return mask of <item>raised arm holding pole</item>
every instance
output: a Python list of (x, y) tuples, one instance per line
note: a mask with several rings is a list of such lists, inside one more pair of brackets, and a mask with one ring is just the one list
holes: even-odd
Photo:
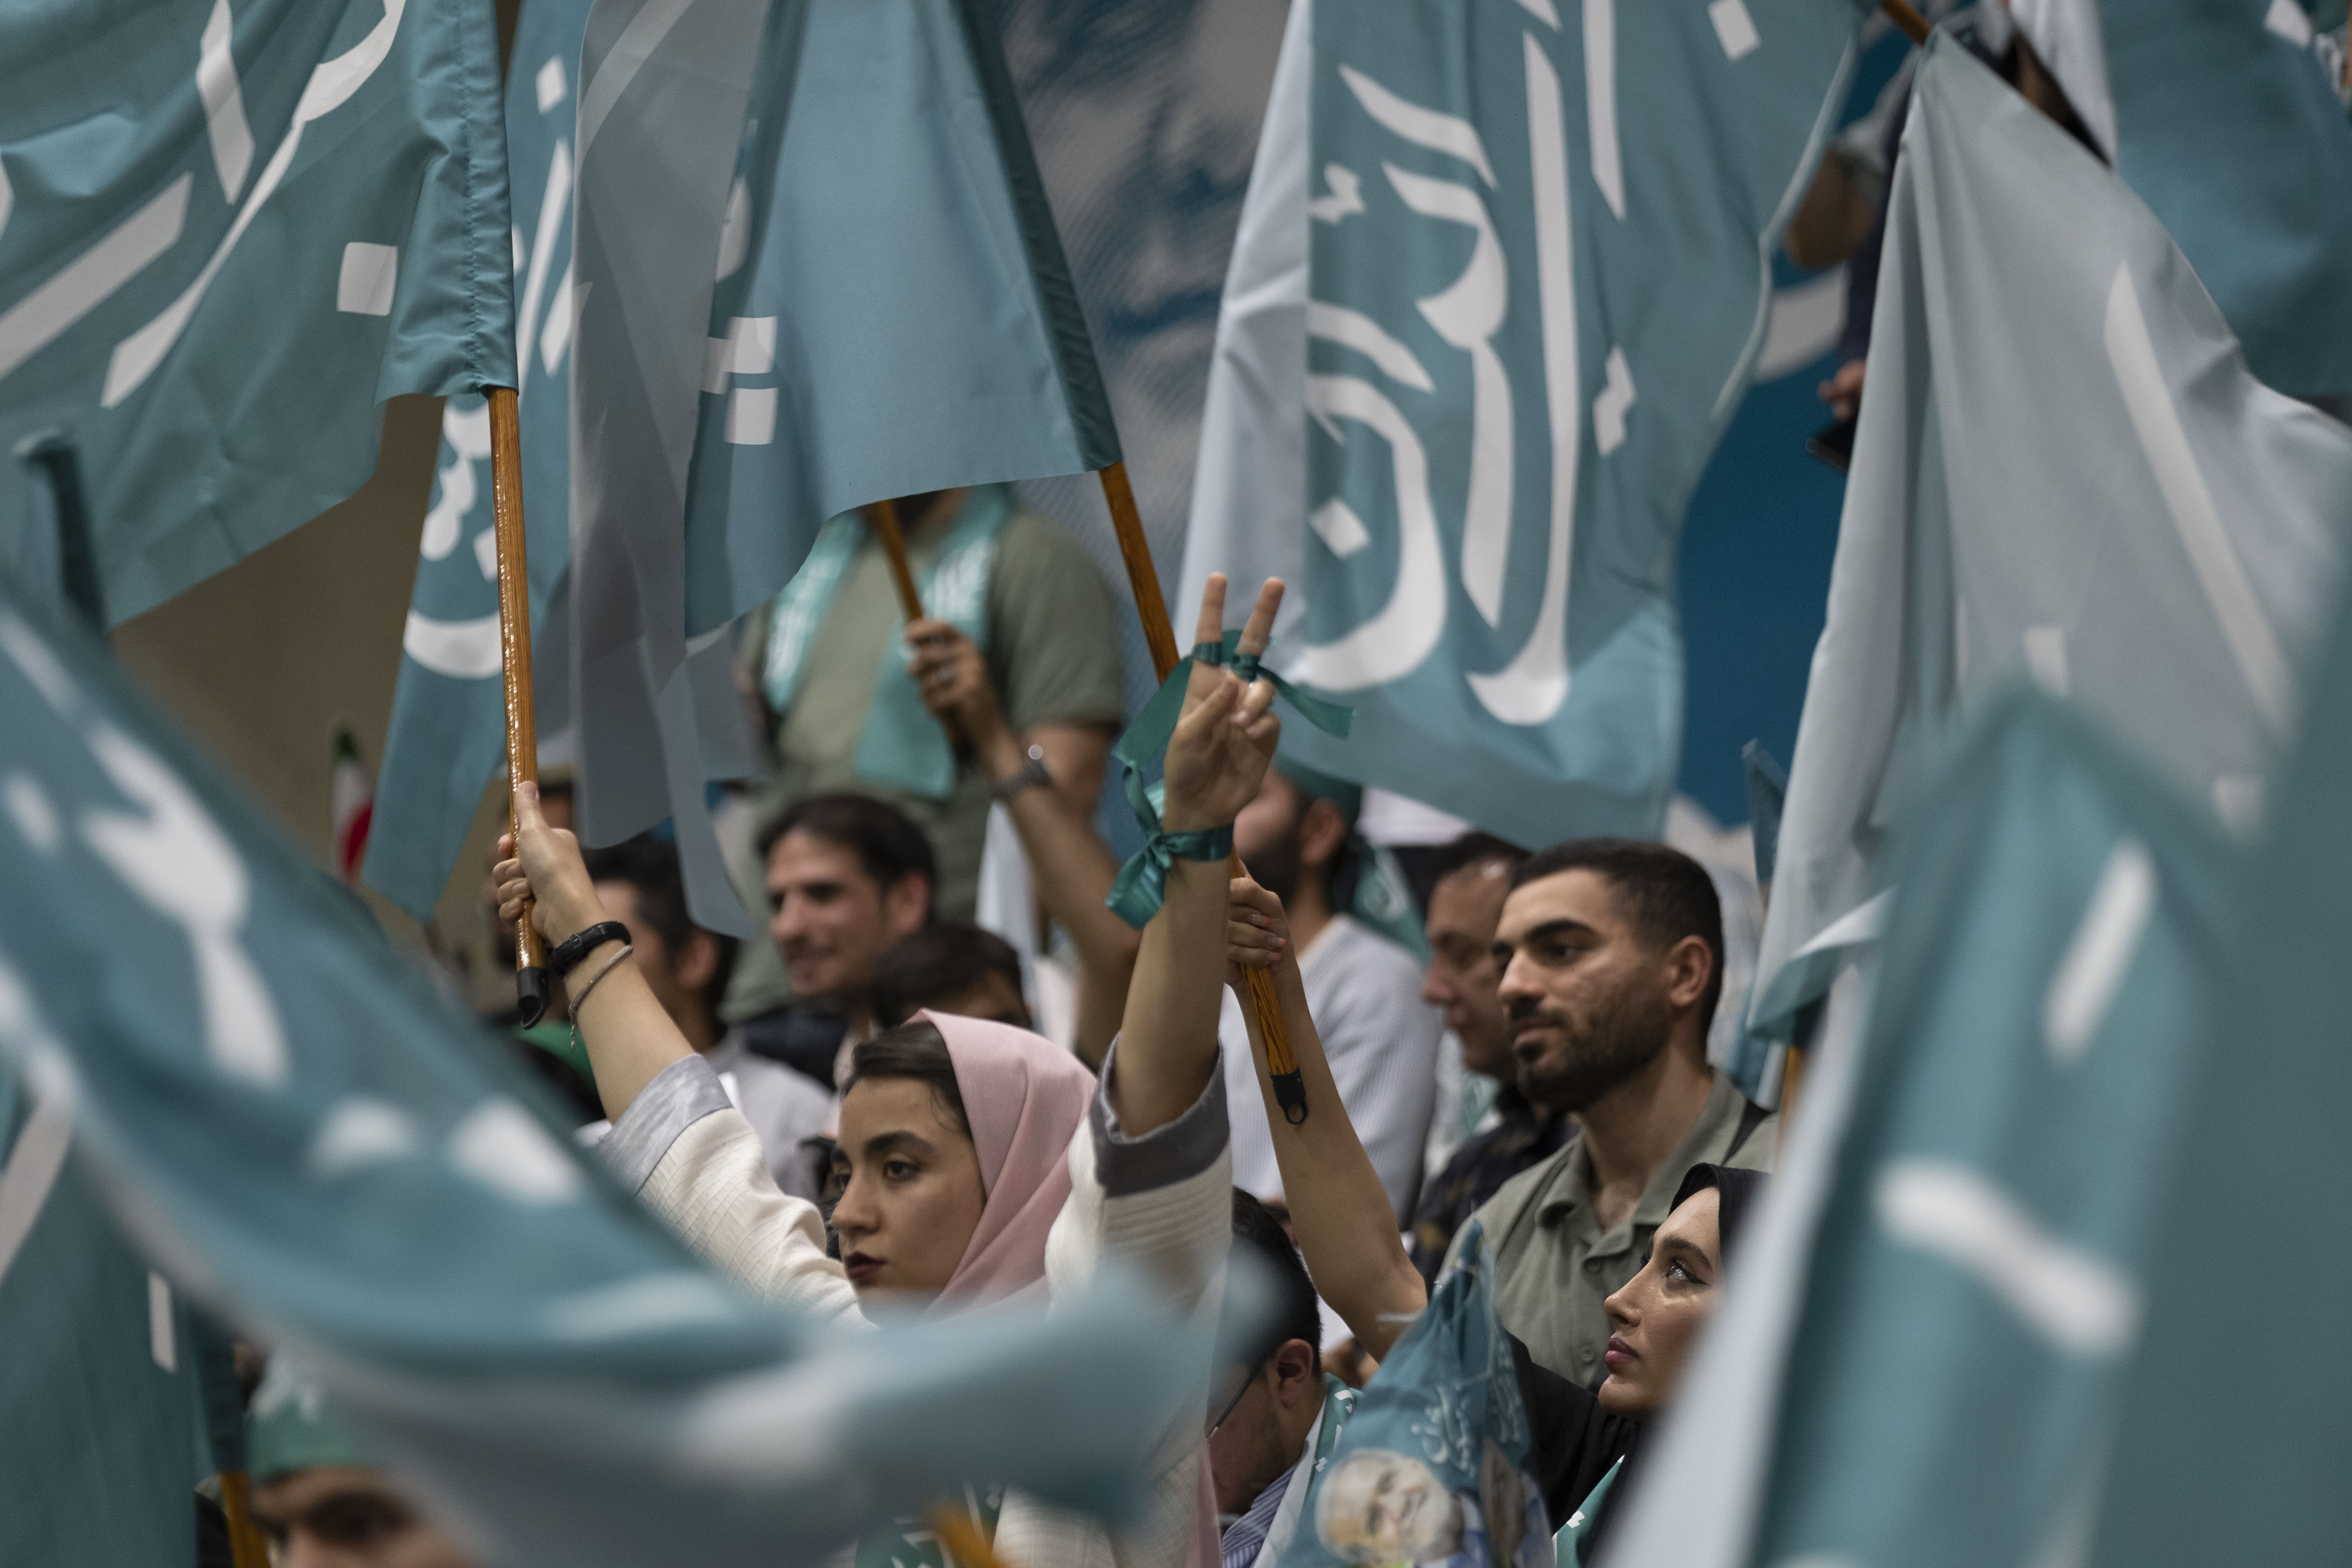
[[(1123, 460), (1100, 470), (1098, 476), (1113, 523), (1158, 680), (1164, 680), (1181, 658)], [(1286, 1120), (1295, 1124), (1307, 1119), (1307, 1099), (1279, 1000), (1267, 973), (1253, 968), (1244, 974), (1247, 1005), (1263, 1040), (1274, 1088)], [(1247, 875), (1237, 855), (1230, 858), (1229, 873), (1234, 879)]]

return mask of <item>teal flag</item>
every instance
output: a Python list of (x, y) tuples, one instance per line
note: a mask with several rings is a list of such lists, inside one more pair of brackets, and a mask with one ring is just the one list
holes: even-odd
[[(2191, 1100), (2194, 1127), (2179, 1158), (2152, 1180), (2166, 1222), (2147, 1274), (2147, 1317), (2114, 1425), (2114, 1455), (2085, 1563), (2095, 1568), (2170, 1562), (2316, 1565), (2352, 1559), (2352, 1516), (2343, 1504), (2341, 1456), (2352, 1448), (2352, 1352), (2332, 1307), (2352, 1285), (2352, 1242), (2342, 1226), (2313, 1220), (2352, 1179), (2352, 1145), (2337, 1134), (2338, 1111), (2352, 1097), (2352, 1056), (2346, 1053), (2339, 976), (2351, 933), (2344, 891), (2352, 882), (2352, 841), (2342, 806), (2352, 781), (2352, 620), (2338, 613), (2332, 647), (2314, 671), (2312, 708), (2292, 765), (2283, 773), (2271, 829), (2224, 944), (2225, 973)], [(2287, 1258), (2298, 1281), (2263, 1310), (2263, 1338), (2285, 1354), (2240, 1355), (2233, 1344), (2246, 1270), (2223, 1267), (2199, 1242), (2226, 1224), (2249, 1261)]]
[(766, 602), (792, 577), (824, 520), (873, 500), (970, 485), (1098, 469), (1119, 460), (1119, 447), (1090, 341), (1003, 60), (994, 6), (982, 0), (907, 0), (889, 5), (781, 0), (770, 18), (721, 241), (687, 511), (688, 634), (709, 632)]
[(2223, 822), (2245, 831), (2260, 819), (2263, 780), (2298, 708), (2296, 670), (2326, 605), (2352, 501), (2352, 431), (2256, 381), (2214, 304), (2157, 218), (2120, 179), (1972, 58), (1938, 35), (1919, 68), (1889, 205), (1864, 399), (1822, 637), (1793, 757), (1752, 1008), (1756, 1026), (1785, 1038), (1800, 1008), (1822, 994), (1883, 907), (1885, 844), (1908, 814), (1937, 744), (1992, 693), (2022, 676), (2092, 711)]
[(2336, 89), (2340, 53), (2316, 51), (2310, 0), (2100, 0), (2090, 5), (2043, 1), (2014, 6), (2015, 15), (2103, 152), (2178, 243), (2242, 346), (2251, 371), (2267, 385), (2301, 398), (2352, 397), (2352, 293), (2341, 285), (2352, 272), (2352, 128)]
[(720, 0), (683, 15), (637, 0), (597, 0), (584, 58), (577, 276), (583, 293), (575, 376), (572, 636), (583, 835), (602, 844), (674, 817), (698, 920), (719, 930), (744, 926), (706, 826), (704, 781), (747, 772), (728, 666), (728, 626), (783, 588), (828, 519), (858, 503), (926, 489), (1076, 471), (1118, 459), (1108, 408), (1001, 55), (992, 7), (975, 0), (859, 4)]
[[(75, 0), (7, 9), (0, 26), (0, 448), (43, 430), (61, 431), (81, 453), (108, 622), (136, 616), (282, 535), (354, 491), (375, 468), (379, 402), (398, 393), (456, 394), (513, 382), (507, 185), (494, 16), (478, 0)], [(0, 560), (21, 558), (24, 500), (0, 485)]]
[(126, 1240), (72, 1154), (72, 1118), (61, 1105), (36, 1105), (12, 1073), (0, 1068), (0, 1454), (9, 1502), (0, 1512), (0, 1562), (121, 1568), (194, 1568), (194, 1485), (212, 1468), (200, 1447), (205, 1411), (196, 1364), (199, 1350), (176, 1294)]
[(1968, 739), (1913, 821), (1860, 1065), (1801, 1292), (1754, 1562), (1805, 1557), (1937, 1566), (2059, 1562), (2098, 1488), (2128, 1360), (2148, 1300), (2147, 1266), (2181, 1218), (2167, 1194), (2176, 1171), (2203, 1162), (2195, 1089), (2216, 1040), (2213, 984), (2235, 920), (2239, 855), (2204, 803), (2186, 800), (2075, 710), (2030, 690), (1996, 708)]
[(1454, 1265), (1356, 1400), (1327, 1457), (1319, 1458), (1301, 1510), (1273, 1568), (1347, 1568), (1350, 1564), (1444, 1564), (1447, 1568), (1553, 1568), (1553, 1537), (1538, 1470), (1535, 1442), (1508, 1339), (1494, 1307), (1493, 1260), (1475, 1221), (1466, 1226)]
[[(713, 1273), (572, 1142), (523, 1066), (393, 950), (347, 890), (325, 877), (160, 720), (94, 639), (0, 585), (0, 1065), (31, 1087), (34, 1123), (63, 1134), (151, 1270), (303, 1365), (370, 1447), (417, 1479), (495, 1562), (516, 1567), (811, 1563), (860, 1531), (964, 1484), (1015, 1486), (1052, 1502), (1100, 1510), (1131, 1500), (1156, 1437), (1199, 1407), (1207, 1346), (1116, 1271), (1053, 1314), (993, 1313), (864, 1332), (764, 1305)], [(7, 1340), (7, 1379), (33, 1378), (73, 1344), (53, 1311), (45, 1335)], [(32, 1242), (74, 1216), (35, 1200)], [(13, 1480), (0, 1531), (22, 1518)], [(197, 1441), (194, 1406), (183, 1405), (182, 1442)], [(45, 1462), (98, 1463), (96, 1446)]]
[[(466, 392), (448, 400), (419, 563), (363, 871), (364, 880), (422, 921), (428, 919), (446, 885), (486, 785), (506, 757), (488, 411), (481, 395)], [(574, 312), (571, 262), (572, 178), (578, 67), (590, 0), (527, 0), (518, 23), (505, 98), (506, 147), (511, 167), (521, 468), (534, 627), (561, 630), (569, 617), (551, 606), (569, 563), (570, 350)], [(542, 733), (560, 728), (566, 658), (542, 635), (534, 663)]]
[(1673, 566), (1685, 506), (1759, 359), (1771, 305), (1770, 250), (1841, 105), (1862, 7), (1849, 0), (1671, 5), (1489, 0), (1378, 6), (1294, 4), (1220, 321), (1180, 603), (1216, 569), (1246, 582), (1278, 574), (1292, 584), (1269, 660), (1297, 682), (1355, 705), (1352, 737), (1295, 736), (1301, 758), (1338, 775), (1401, 791), (1522, 844), (1595, 833), (1658, 834), (1676, 774), (1683, 686)]
[[(1801, 1563), (2079, 1564), (2095, 1512), (2141, 1323), (2163, 1296), (2150, 1268), (2184, 1231), (2175, 1185), (2218, 1156), (2199, 1088), (2210, 1070), (2243, 1063), (2246, 1023), (2219, 1007), (2219, 980), (2241, 918), (2244, 857), (2201, 799), (2184, 794), (2095, 718), (2019, 680), (1948, 744), (1903, 833), (1892, 911), (1866, 1002), (1840, 991), (1756, 1245), (1703, 1344), (1612, 1562), (1696, 1568)], [(2219, 1394), (2211, 1403), (2172, 1400), (2167, 1424), (2242, 1426)], [(2139, 1562), (2207, 1561), (2168, 1545)]]

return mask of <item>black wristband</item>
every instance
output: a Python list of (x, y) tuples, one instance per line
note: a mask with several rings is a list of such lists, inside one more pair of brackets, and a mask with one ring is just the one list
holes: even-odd
[(626, 927), (618, 921), (605, 921), (582, 930), (551, 949), (547, 955), (547, 966), (558, 976), (566, 975), (594, 948), (607, 942), (629, 942), (629, 933)]

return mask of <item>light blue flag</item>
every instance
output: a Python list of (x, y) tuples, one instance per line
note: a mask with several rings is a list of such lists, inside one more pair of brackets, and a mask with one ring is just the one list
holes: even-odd
[(1251, 582), (1278, 573), (1293, 584), (1274, 647), (1288, 677), (1356, 706), (1350, 741), (1297, 735), (1301, 756), (1328, 772), (1402, 791), (1525, 844), (1605, 831), (1655, 836), (1675, 778), (1683, 679), (1672, 569), (1684, 507), (1758, 360), (1770, 308), (1769, 250), (1841, 104), (1861, 10), (1848, 0), (1625, 7), (1608, 0), (1458, 0), (1408, 7), (1295, 5), (1224, 299), (1183, 578), (1186, 603), (1212, 569)]
[(1937, 35), (1921, 63), (1889, 202), (1864, 397), (1828, 603), (1791, 767), (1753, 1006), (1754, 1024), (1780, 1038), (1874, 931), (1887, 886), (1883, 858), (1944, 737), (1991, 694), (2022, 675), (2094, 712), (2222, 821), (2245, 830), (2260, 819), (2263, 783), (2298, 707), (2297, 668), (2327, 603), (2352, 503), (2352, 430), (2257, 382), (2198, 278), (2149, 210), (2115, 174), (1967, 53)]
[[(2115, 1425), (2114, 1455), (2086, 1563), (2095, 1568), (2161, 1563), (2337, 1563), (2352, 1559), (2352, 1515), (2343, 1507), (2342, 1457), (2352, 1448), (2352, 1351), (2334, 1306), (2352, 1291), (2352, 1237), (2326, 1215), (2352, 1181), (2352, 1143), (2339, 1135), (2342, 1108), (2352, 1101), (2352, 1053), (2346, 1052), (2342, 958), (2352, 940), (2345, 890), (2352, 885), (2352, 838), (2343, 809), (2352, 781), (2352, 621), (2339, 607), (2332, 647), (2313, 673), (2311, 707), (2292, 767), (2284, 772), (2269, 834), (2222, 949), (2227, 967), (2198, 1080), (2189, 1089), (2194, 1132), (2151, 1194), (2165, 1208), (2164, 1234), (2147, 1271), (2147, 1318)], [(2239, 1348), (2248, 1280), (2276, 1259), (2295, 1279), (2259, 1311), (2261, 1342), (2279, 1353), (2245, 1353)], [(2227, 1234), (2243, 1264), (2225, 1265), (2201, 1242)]]
[(2352, 131), (2333, 79), (2337, 59), (2315, 52), (2307, 0), (2030, 0), (2012, 10), (2101, 150), (2175, 239), (2242, 346), (2250, 370), (2267, 385), (2301, 398), (2352, 397)]
[[(2197, 1096), (2209, 1064), (2242, 1063), (2252, 1034), (2217, 1009), (2219, 978), (2240, 915), (2243, 858), (2203, 800), (2183, 794), (2090, 715), (2018, 681), (1956, 740), (1903, 832), (1898, 886), (1861, 1034), (1823, 1048), (1755, 1250), (1706, 1342), (1612, 1562), (1618, 1567), (1864, 1563), (1923, 1568), (2080, 1563), (2117, 1427), (2129, 1362), (2152, 1300), (2149, 1266), (2185, 1226), (2171, 1190), (2189, 1171), (2209, 1185), (2219, 1152)], [(2216, 1404), (2168, 1401), (2169, 1422), (2230, 1419)], [(2209, 1347), (2166, 1364), (2167, 1378), (2212, 1353)], [(2204, 1561), (2167, 1548), (2137, 1562)]]
[(83, 1172), (70, 1161), (71, 1117), (61, 1106), (34, 1106), (12, 1075), (0, 1068), (0, 1454), (10, 1504), (0, 1511), (0, 1560), (12, 1563), (72, 1563), (101, 1568), (194, 1567), (194, 1485), (211, 1468), (198, 1446), (203, 1407), (190, 1328), (175, 1294), (127, 1242)]
[(995, 7), (976, 0), (851, 5), (782, 0), (769, 23), (721, 246), (687, 515), (688, 634), (700, 635), (768, 602), (793, 575), (824, 521), (874, 500), (956, 487), (1101, 469), (1121, 456), (1087, 332), (996, 37)]
[[(135, 616), (306, 521), (358, 489), (375, 468), (379, 402), (399, 393), (466, 393), (514, 379), (506, 167), (493, 16), (478, 0), (79, 0), (9, 9), (0, 26), (0, 447), (54, 428), (78, 447), (94, 525), (107, 621)], [(14, 486), (0, 485), (0, 559), (18, 559), (25, 503)]]
[[(309, 1370), (368, 1444), (420, 1481), (494, 1561), (516, 1568), (813, 1563), (865, 1527), (966, 1484), (1014, 1486), (1050, 1502), (1097, 1510), (1132, 1500), (1150, 1447), (1186, 1410), (1197, 1420), (1209, 1348), (1131, 1280), (1057, 1303), (1055, 1314), (989, 1313), (866, 1332), (762, 1304), (711, 1271), (568, 1138), (523, 1068), (391, 948), (347, 891), (319, 872), (153, 713), (97, 641), (0, 586), (0, 1066), (31, 1086), (35, 1117), (69, 1127), (75, 1156), (153, 1270)], [(9, 1340), (10, 1367), (59, 1352), (63, 1342)]]
[[(422, 921), (430, 919), (488, 782), (505, 759), (504, 710), (487, 407), (479, 395), (460, 394), (448, 402), (428, 513), (363, 871), (364, 880)], [(571, 260), (575, 85), (590, 0), (529, 0), (519, 18), (506, 98), (506, 143), (512, 172), (520, 444), (526, 541), (534, 626), (560, 636), (569, 616), (549, 611), (569, 563), (570, 349), (573, 319)], [(567, 660), (554, 641), (541, 636), (534, 664), (542, 734), (560, 729)]]

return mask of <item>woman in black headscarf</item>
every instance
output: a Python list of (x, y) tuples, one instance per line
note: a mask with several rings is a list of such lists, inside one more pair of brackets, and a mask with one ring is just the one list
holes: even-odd
[(1548, 1505), (1558, 1530), (1561, 1568), (1578, 1568), (1593, 1561), (1627, 1494), (1646, 1427), (1671, 1406), (1699, 1335), (1717, 1306), (1725, 1267), (1769, 1180), (1760, 1173), (1699, 1163), (1686, 1173), (1640, 1272), (1604, 1302), (1614, 1331), (1604, 1358), (1609, 1375), (1593, 1392), (1534, 1364), (1513, 1336), (1520, 1385), (1530, 1415)]

